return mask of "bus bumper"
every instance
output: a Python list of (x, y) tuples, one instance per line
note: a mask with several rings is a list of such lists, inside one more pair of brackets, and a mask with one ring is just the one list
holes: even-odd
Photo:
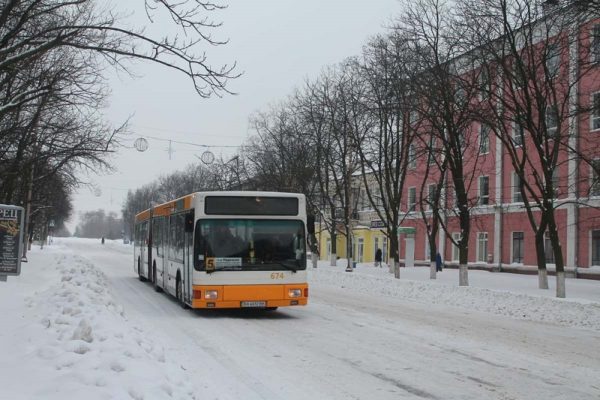
[(308, 284), (283, 284), (279, 285), (241, 285), (209, 286), (193, 285), (193, 291), (192, 308), (264, 308), (281, 307), (301, 305), (306, 305), (308, 301)]

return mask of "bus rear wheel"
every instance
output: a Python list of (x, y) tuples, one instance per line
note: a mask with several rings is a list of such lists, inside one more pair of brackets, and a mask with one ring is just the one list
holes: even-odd
[(147, 281), (146, 280), (146, 278), (144, 278), (141, 272), (141, 260), (138, 256), (138, 279), (143, 282)]
[(154, 261), (153, 266), (153, 271), (152, 275), (153, 277), (152, 279), (153, 283), (153, 287), (156, 292), (162, 292), (162, 288), (158, 285), (157, 280), (156, 264)]

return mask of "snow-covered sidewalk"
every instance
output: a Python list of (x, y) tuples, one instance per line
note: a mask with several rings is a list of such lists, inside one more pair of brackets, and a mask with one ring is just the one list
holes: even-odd
[(0, 365), (0, 399), (56, 399), (75, 398), (98, 399), (149, 399), (160, 398), (193, 399), (198, 393), (186, 371), (167, 357), (161, 343), (155, 343), (148, 333), (128, 321), (121, 305), (115, 303), (104, 274), (96, 267), (80, 256), (66, 251), (59, 245), (52, 245), (43, 250), (35, 249), (29, 253), (29, 263), (23, 265), (23, 273), (19, 278), (11, 277), (8, 282), (0, 285), (0, 308), (3, 322), (0, 331), (0, 347), (2, 354)]
[(600, 281), (567, 279), (567, 299), (558, 299), (554, 297), (554, 278), (549, 276), (550, 290), (537, 290), (537, 276), (470, 270), (469, 275), (470, 287), (458, 287), (458, 270), (446, 269), (437, 275), (437, 280), (429, 280), (429, 269), (424, 267), (400, 268), (401, 279), (395, 279), (386, 266), (378, 269), (371, 264), (358, 264), (353, 272), (344, 272), (346, 260), (340, 259), (335, 267), (330, 266), (328, 262), (320, 261), (316, 270), (309, 267), (311, 283), (331, 285), (366, 294), (391, 297), (426, 304), (452, 306), (468, 310), (488, 313), (520, 319), (556, 323), (561, 325), (588, 328), (600, 331)]

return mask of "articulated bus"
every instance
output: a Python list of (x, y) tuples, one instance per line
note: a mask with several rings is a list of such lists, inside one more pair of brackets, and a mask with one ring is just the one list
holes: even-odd
[(134, 270), (142, 281), (150, 281), (156, 291), (164, 291), (174, 296), (184, 307), (199, 308), (239, 308), (252, 307), (272, 310), (285, 306), (307, 305), (308, 289), (306, 269), (306, 234), (314, 232), (314, 222), (307, 226), (307, 219), (305, 197), (301, 194), (268, 192), (230, 191), (226, 192), (198, 192), (153, 207), (135, 215), (134, 250)]

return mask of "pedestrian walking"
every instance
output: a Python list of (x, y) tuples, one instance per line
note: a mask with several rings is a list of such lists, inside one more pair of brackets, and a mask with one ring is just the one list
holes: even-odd
[(443, 268), (443, 264), (441, 256), (439, 252), (436, 255), (436, 270), (437, 272), (441, 272)]
[(377, 267), (377, 266), (381, 268), (382, 266), (382, 253), (381, 249), (377, 248), (375, 254), (375, 267)]

